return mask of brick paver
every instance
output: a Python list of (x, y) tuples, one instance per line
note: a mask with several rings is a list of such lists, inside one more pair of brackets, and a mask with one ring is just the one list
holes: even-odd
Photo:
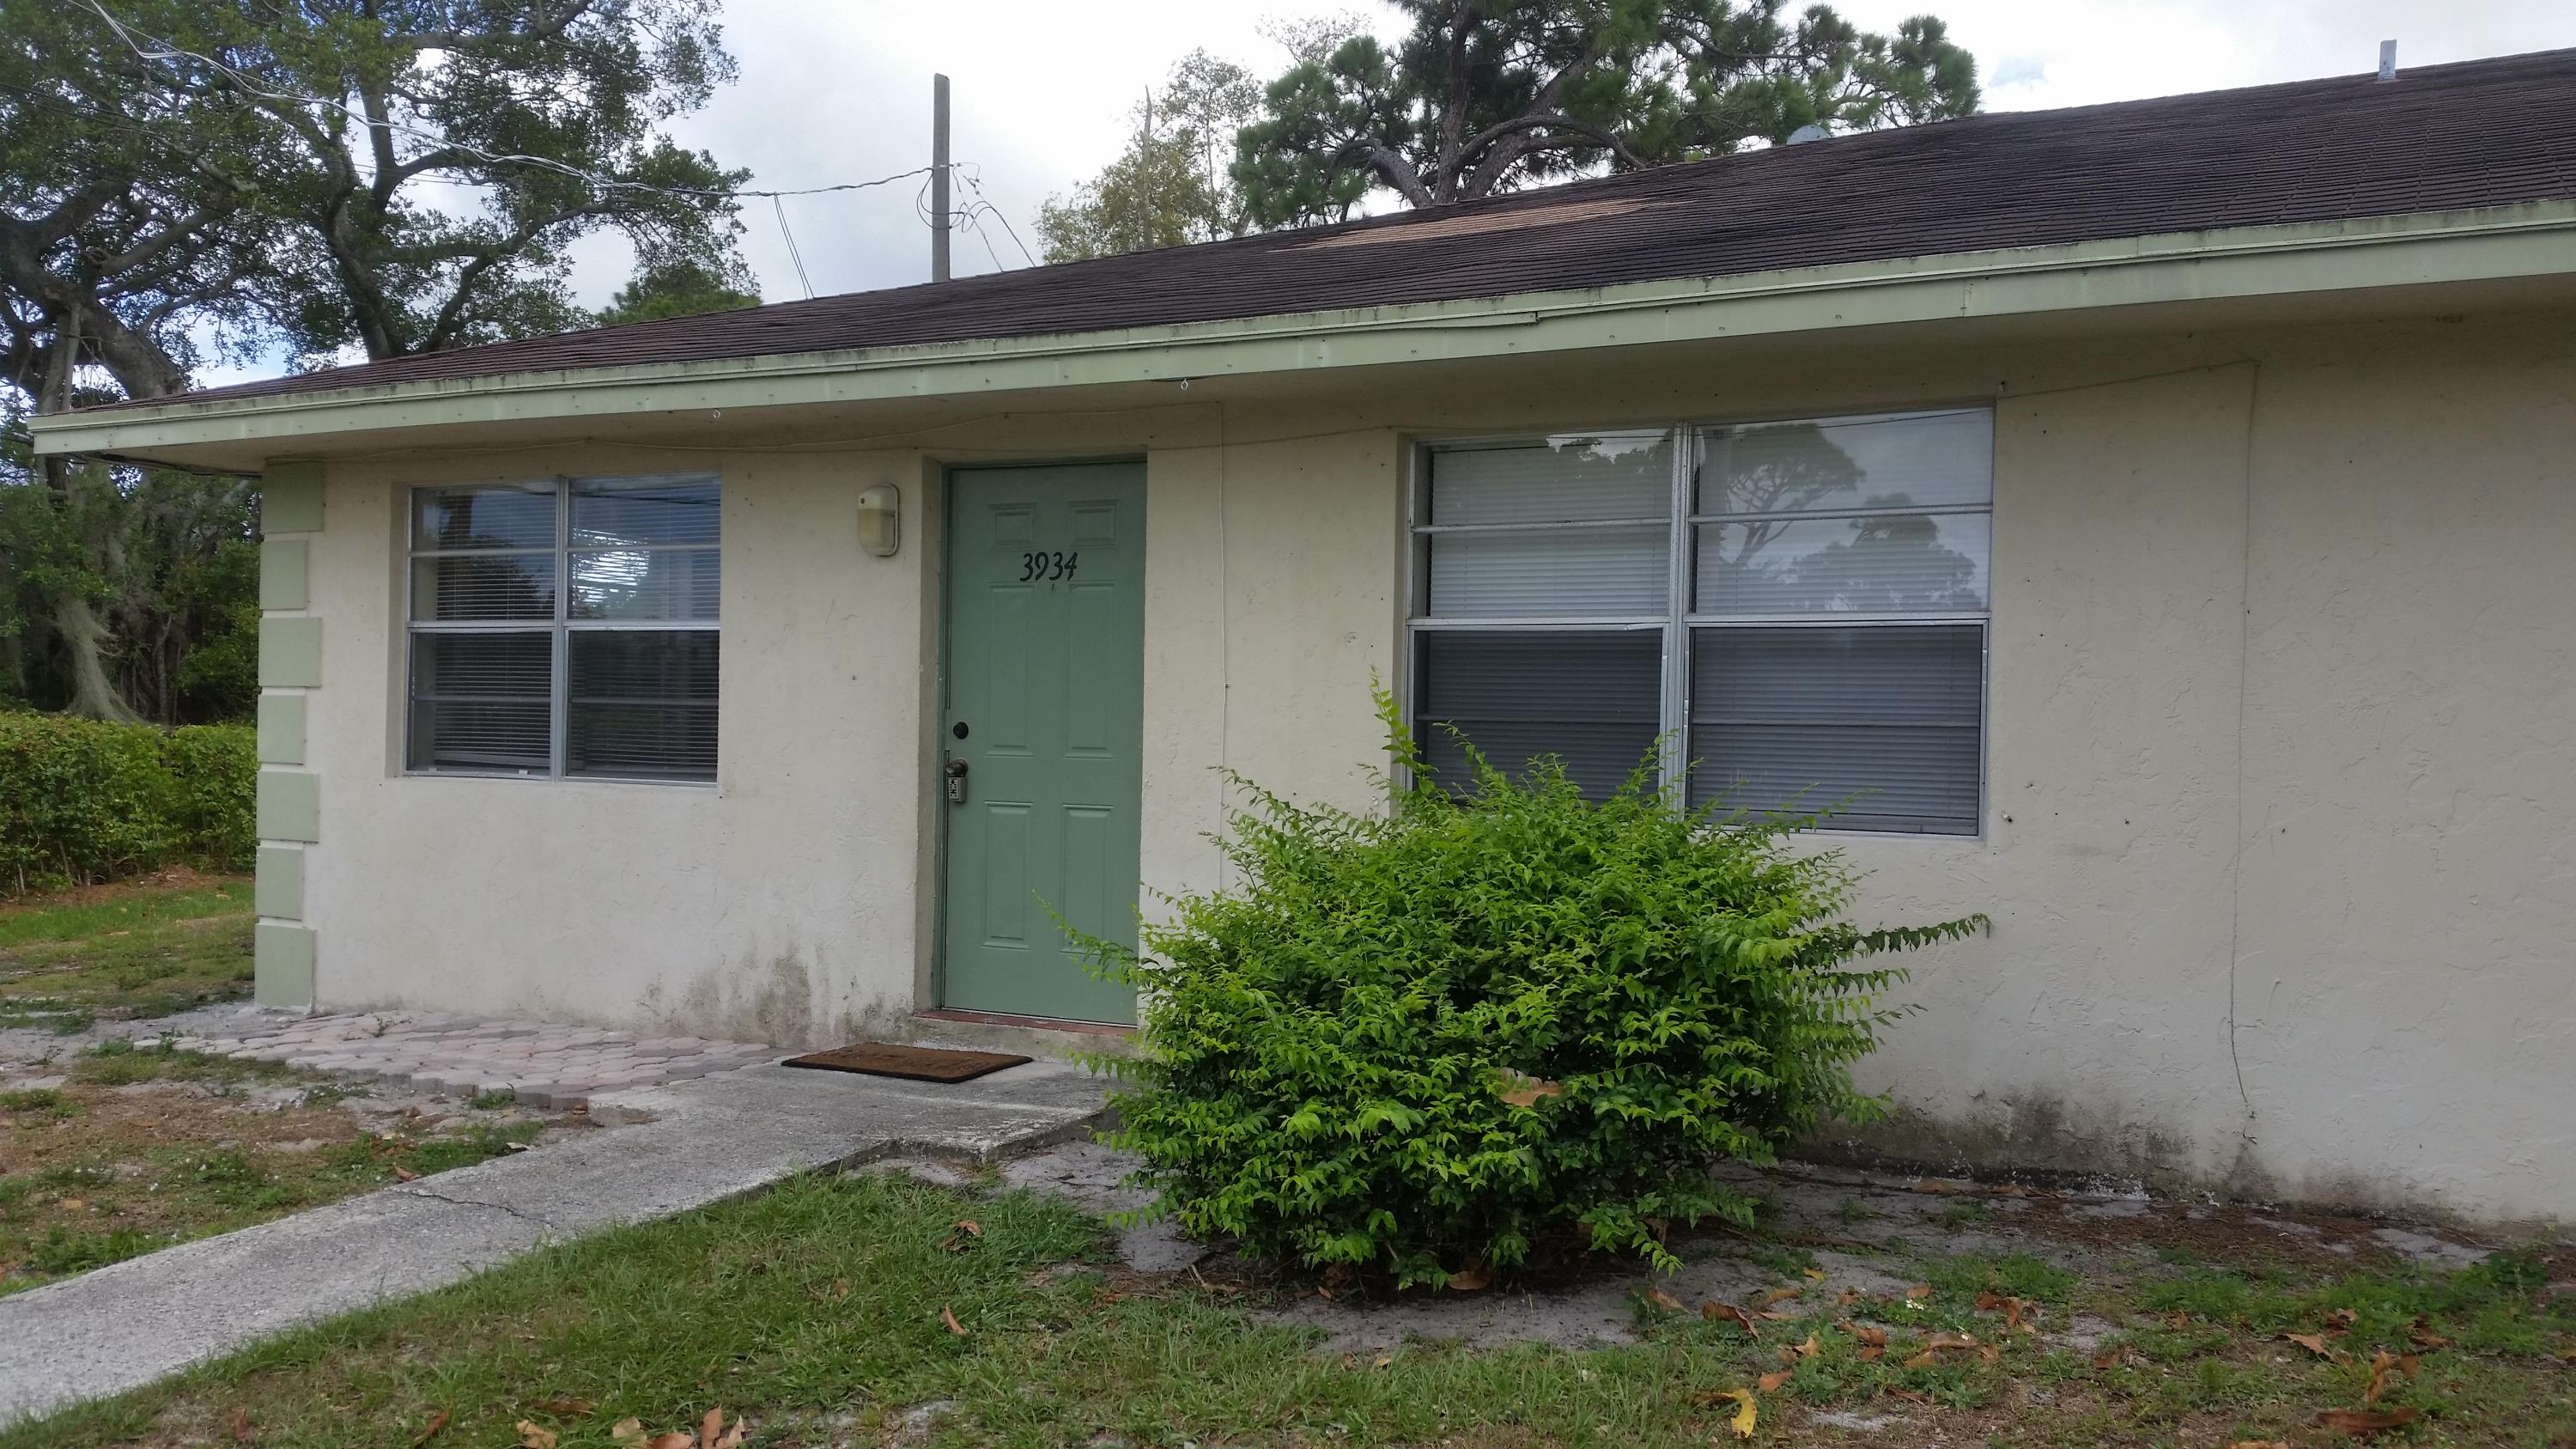
[(238, 1028), (184, 1037), (173, 1043), (182, 1049), (281, 1063), (436, 1094), (464, 1096), (508, 1089), (527, 1105), (560, 1110), (585, 1105), (592, 1094), (695, 1078), (775, 1060), (782, 1054), (770, 1045), (693, 1037), (644, 1037), (619, 1031), (425, 1013), (385, 1012), (304, 1016), (280, 1012), (249, 1016)]

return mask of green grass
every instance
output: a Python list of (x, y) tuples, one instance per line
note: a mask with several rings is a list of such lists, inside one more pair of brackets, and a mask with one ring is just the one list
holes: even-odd
[[(2022, 1254), (1928, 1261), (1935, 1299), (1909, 1320), (1901, 1303), (1783, 1305), (1808, 1316), (1766, 1326), (1760, 1342), (1691, 1314), (1641, 1310), (1642, 1343), (1590, 1351), (1530, 1346), (1483, 1352), (1432, 1344), (1343, 1358), (1191, 1278), (1144, 1280), (1111, 1267), (1097, 1223), (1062, 1203), (1024, 1194), (979, 1197), (870, 1176), (797, 1181), (762, 1197), (583, 1239), (444, 1290), (297, 1333), (127, 1396), (0, 1432), (0, 1449), (226, 1439), (240, 1414), (261, 1445), (405, 1445), (439, 1414), (451, 1416), (438, 1443), (513, 1445), (520, 1418), (561, 1434), (562, 1449), (604, 1449), (613, 1423), (630, 1415), (656, 1431), (691, 1425), (718, 1403), (751, 1415), (761, 1447), (878, 1442), (906, 1408), (944, 1400), (931, 1445), (1231, 1444), (1699, 1446), (1730, 1441), (1706, 1395), (1781, 1369), (1790, 1378), (1761, 1399), (1765, 1439), (1801, 1411), (1832, 1406), (1909, 1416), (1886, 1443), (1986, 1441), (2074, 1446), (2298, 1439), (2315, 1408), (2359, 1403), (2367, 1354), (2331, 1364), (2222, 1323), (2137, 1332), (2142, 1358), (2106, 1368), (1972, 1309), (1976, 1290), (2077, 1301), (2125, 1318), (2148, 1311), (2118, 1283), (2085, 1283)], [(2572, 1312), (2510, 1266), (2453, 1274), (2401, 1271), (2314, 1277), (2285, 1286), (2302, 1312), (2425, 1313), (2446, 1335), (2492, 1315), (2513, 1315), (2536, 1337), (2536, 1350), (2441, 1351), (2386, 1398), (2427, 1416), (2398, 1443), (2552, 1445), (2576, 1428), (2567, 1371), (2546, 1355), (2576, 1342)], [(1992, 1363), (1972, 1354), (1910, 1363), (1930, 1333), (1958, 1327), (2003, 1347)], [(1873, 1362), (1835, 1323), (1846, 1316), (1894, 1324), (1888, 1353)], [(2019, 1411), (2019, 1385), (2045, 1385), (2069, 1407)], [(1818, 1352), (1783, 1370), (1779, 1350), (1814, 1335)]]
[(178, 887), (124, 887), (82, 892), (50, 903), (40, 900), (0, 908), (0, 1026), (40, 1026), (76, 1033), (98, 1018), (143, 1019), (248, 995), (251, 981), (251, 883), (244, 879), (214, 879)]

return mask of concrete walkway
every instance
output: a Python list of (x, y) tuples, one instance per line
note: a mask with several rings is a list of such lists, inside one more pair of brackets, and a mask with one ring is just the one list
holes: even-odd
[(445, 1285), (529, 1250), (596, 1229), (671, 1215), (757, 1190), (799, 1172), (912, 1153), (990, 1159), (1080, 1136), (1100, 1116), (1103, 1092), (1094, 1077), (1069, 1063), (1038, 1061), (954, 1087), (764, 1065), (598, 1098), (601, 1115), (649, 1114), (653, 1119), (386, 1189), (271, 1223), (177, 1246), (14, 1296), (0, 1304), (0, 1424), (138, 1386), (301, 1325)]

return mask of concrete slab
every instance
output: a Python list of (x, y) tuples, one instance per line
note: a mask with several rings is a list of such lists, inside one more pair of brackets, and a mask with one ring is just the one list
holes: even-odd
[(278, 1221), (164, 1250), (14, 1296), (0, 1313), (0, 1424), (134, 1388), (304, 1324), (448, 1284), (524, 1252), (592, 1230), (670, 1215), (756, 1191), (801, 1171), (837, 1168), (900, 1153), (995, 1158), (1082, 1137), (1103, 1111), (1101, 1084), (1077, 1066), (1041, 1060), (954, 1087), (777, 1067), (757, 1067), (603, 1097), (594, 1103), (635, 1124), (387, 1189)]

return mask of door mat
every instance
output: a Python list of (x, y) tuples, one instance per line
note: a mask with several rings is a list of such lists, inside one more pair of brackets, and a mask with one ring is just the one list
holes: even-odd
[(788, 1058), (786, 1066), (947, 1083), (961, 1083), (1033, 1060), (1025, 1055), (912, 1046), (865, 1042)]

